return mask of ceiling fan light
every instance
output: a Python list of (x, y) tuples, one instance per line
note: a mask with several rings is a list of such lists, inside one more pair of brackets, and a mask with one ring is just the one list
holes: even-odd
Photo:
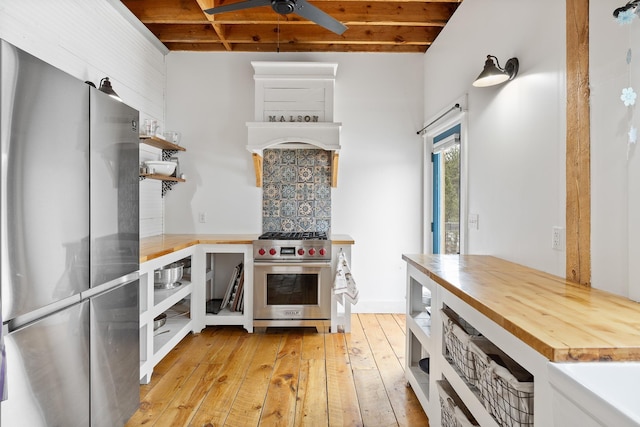
[(272, 1), (272, 9), (277, 13), (282, 15), (286, 15), (295, 12), (295, 8), (296, 4), (295, 1), (289, 0), (283, 0), (281, 1)]
[[(519, 66), (517, 58), (512, 58), (508, 60), (504, 69), (500, 67), (497, 58), (491, 55), (487, 55), (483, 71), (479, 75), (473, 83), (473, 86), (478, 87), (487, 87), (503, 83), (514, 78), (517, 74)], [(495, 64), (493, 59), (497, 62)]]

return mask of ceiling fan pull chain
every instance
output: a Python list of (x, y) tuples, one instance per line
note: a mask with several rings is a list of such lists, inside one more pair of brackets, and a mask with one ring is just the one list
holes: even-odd
[(280, 16), (278, 13), (277, 20), (277, 53), (281, 52), (280, 51)]

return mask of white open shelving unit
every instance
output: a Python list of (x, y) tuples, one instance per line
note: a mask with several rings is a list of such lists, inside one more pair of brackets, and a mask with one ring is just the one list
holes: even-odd
[[(249, 332), (253, 332), (253, 245), (239, 244), (201, 244), (197, 246), (194, 265), (198, 268), (193, 267), (194, 280), (205, 285), (198, 290), (198, 301), (196, 319), (198, 324), (203, 327), (217, 325), (236, 325), (241, 326)], [(233, 267), (241, 262), (243, 263), (244, 277), (244, 307), (242, 312), (229, 310), (229, 308), (224, 308), (217, 314), (206, 313), (206, 301), (211, 298), (222, 298), (226, 290)]]
[[(433, 399), (439, 405), (437, 398), (437, 392), (430, 379), (432, 371), (432, 358), (435, 354), (435, 343), (432, 337), (432, 320), (431, 310), (435, 288), (433, 283), (428, 277), (411, 266), (408, 266), (407, 287), (406, 339), (405, 373), (408, 381), (429, 417), (431, 425), (439, 425), (426, 409), (431, 407)], [(422, 370), (419, 365), (420, 359), (429, 358), (429, 373)]]
[[(430, 420), (430, 426), (442, 426), (440, 402), (436, 382), (445, 378), (480, 425), (484, 427), (499, 427), (498, 423), (483, 405), (476, 388), (468, 384), (455, 366), (444, 356), (444, 330), (440, 310), (445, 304), (534, 376), (534, 426), (553, 426), (551, 390), (548, 378), (548, 360), (539, 353), (441, 286), (409, 263), (407, 269), (406, 355), (405, 376)], [(419, 360), (425, 357), (429, 357), (429, 374), (425, 373), (419, 366)]]
[[(253, 245), (243, 243), (223, 243), (219, 244), (197, 244), (150, 260), (140, 265), (140, 383), (149, 384), (154, 367), (190, 332), (199, 333), (207, 326), (241, 326), (250, 333), (254, 332), (253, 321)], [(206, 304), (208, 299), (222, 297), (229, 282), (231, 272), (240, 261), (244, 266), (244, 309), (240, 311), (231, 311), (226, 307), (216, 314), (206, 313)], [(186, 277), (180, 286), (170, 290), (154, 289), (154, 271), (167, 265), (189, 258), (191, 262), (190, 282)], [(350, 332), (351, 307), (349, 303), (340, 304), (334, 299), (332, 303), (332, 332), (338, 331), (338, 327), (346, 332)], [(351, 244), (333, 246), (333, 274), (340, 249), (344, 251), (348, 261), (351, 262)], [(167, 313), (167, 323), (156, 331), (153, 330), (153, 320), (162, 313)]]
[[(144, 384), (149, 383), (155, 365), (163, 358), (190, 332), (199, 332), (193, 318), (194, 308), (192, 295), (194, 288), (192, 282), (185, 279), (180, 281), (181, 285), (172, 289), (154, 289), (154, 270), (161, 268), (172, 263), (191, 258), (193, 263), (194, 247), (189, 247), (146, 262), (141, 264), (140, 297), (140, 382)], [(153, 331), (153, 323), (155, 318), (162, 313), (167, 313), (167, 322), (157, 330)]]

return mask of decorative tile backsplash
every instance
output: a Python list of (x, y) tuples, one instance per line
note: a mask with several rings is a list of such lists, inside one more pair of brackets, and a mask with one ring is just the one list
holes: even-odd
[(330, 232), (331, 210), (331, 159), (330, 152), (320, 149), (265, 149), (263, 153), (263, 232), (274, 231), (319, 231)]

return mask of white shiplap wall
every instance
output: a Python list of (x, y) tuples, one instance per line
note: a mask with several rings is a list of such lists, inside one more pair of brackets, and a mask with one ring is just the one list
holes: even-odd
[[(5, 40), (83, 81), (89, 80), (98, 86), (102, 77), (109, 77), (115, 90), (125, 103), (140, 111), (140, 121), (148, 118), (155, 119), (164, 130), (166, 73), (165, 56), (167, 51), (133, 16), (118, 0), (58, 0), (54, 1), (36, 0), (0, 0), (0, 38)], [(163, 233), (163, 200), (160, 195), (160, 182), (142, 182), (141, 187), (141, 232), (142, 237)], [(159, 156), (159, 151), (141, 149), (141, 160)]]
[[(158, 235), (164, 232), (164, 199), (161, 195), (162, 187), (162, 181), (149, 179), (140, 180), (140, 225), (141, 237)], [(147, 160), (157, 160), (161, 159), (161, 150), (141, 143), (140, 150), (140, 161), (143, 162)]]

